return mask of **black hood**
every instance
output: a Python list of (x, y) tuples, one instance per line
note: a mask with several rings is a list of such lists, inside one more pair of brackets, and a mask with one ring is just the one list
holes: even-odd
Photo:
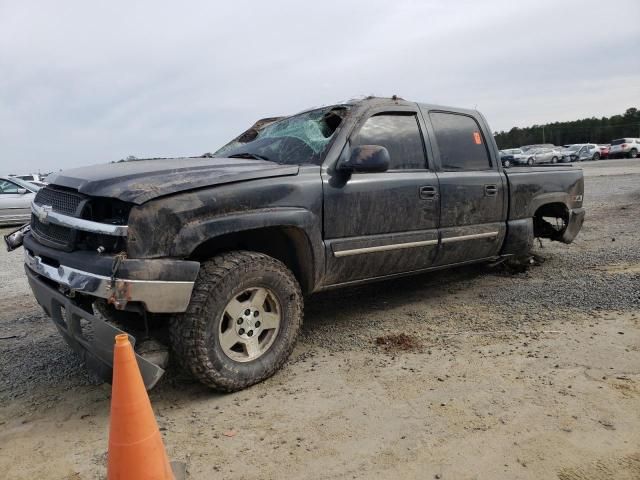
[(139, 160), (90, 166), (67, 170), (51, 175), (48, 179), (50, 184), (73, 188), (86, 195), (117, 198), (123, 201), (140, 204), (157, 197), (188, 190), (226, 183), (279, 176), (296, 175), (299, 169), (298, 165), (282, 165), (272, 162), (260, 160), (228, 158), (173, 158), (163, 159)]

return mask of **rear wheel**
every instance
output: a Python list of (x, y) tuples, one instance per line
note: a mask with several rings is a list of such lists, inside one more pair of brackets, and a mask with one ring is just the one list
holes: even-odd
[(509, 168), (511, 166), (511, 162), (509, 160), (505, 160), (503, 163), (503, 165), (505, 168)]
[(223, 391), (236, 391), (257, 383), (273, 375), (288, 358), (295, 344), (301, 327), (303, 314), (303, 302), (300, 287), (293, 273), (282, 262), (261, 253), (242, 251), (236, 251), (217, 256), (203, 263), (200, 270), (188, 309), (185, 313), (176, 315), (171, 319), (170, 328), (172, 346), (180, 363), (195, 377), (207, 386)]
[(592, 158), (592, 160), (596, 161), (600, 159), (600, 155), (599, 153), (595, 153)]
[(529, 158), (527, 161), (527, 165), (532, 166), (534, 164), (534, 160), (533, 158)]
[(634, 148), (630, 150), (629, 154), (629, 158), (633, 158), (633, 159), (637, 158), (638, 154), (638, 153), (637, 149)]
[(558, 162), (558, 158), (554, 156), (553, 158), (552, 156), (551, 162), (552, 164), (556, 164)]

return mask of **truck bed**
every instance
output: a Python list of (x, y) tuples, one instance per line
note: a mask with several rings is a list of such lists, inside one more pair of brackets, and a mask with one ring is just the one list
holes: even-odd
[(514, 220), (532, 217), (539, 206), (551, 202), (556, 202), (571, 205), (577, 203), (582, 204), (582, 194), (584, 186), (583, 173), (582, 169), (569, 164), (565, 165), (557, 165), (541, 167), (518, 167), (505, 169), (504, 172), (508, 182), (509, 204), (508, 220)]

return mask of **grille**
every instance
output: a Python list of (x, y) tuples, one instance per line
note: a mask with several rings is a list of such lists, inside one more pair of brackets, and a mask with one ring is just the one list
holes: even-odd
[(31, 227), (35, 234), (45, 240), (49, 243), (56, 244), (56, 246), (67, 247), (71, 246), (74, 239), (74, 231), (71, 229), (63, 226), (52, 224), (44, 224), (38, 220), (39, 219), (32, 214), (31, 223)]
[[(48, 187), (39, 190), (34, 200), (35, 204), (51, 206), (53, 211), (59, 213), (76, 217), (80, 216), (80, 210), (86, 197), (76, 192), (61, 190)], [(33, 232), (40, 242), (54, 248), (69, 250), (73, 249), (76, 238), (76, 233), (74, 229), (50, 223), (43, 223), (34, 215), (32, 215), (31, 224)]]
[(49, 188), (44, 188), (39, 190), (35, 198), (34, 202), (39, 205), (47, 205), (52, 207), (53, 211), (69, 215), (76, 215), (78, 207), (84, 198), (81, 194)]

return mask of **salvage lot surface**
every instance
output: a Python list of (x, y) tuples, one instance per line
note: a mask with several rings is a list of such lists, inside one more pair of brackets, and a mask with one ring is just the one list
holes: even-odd
[[(541, 479), (627, 479), (640, 478), (640, 160), (615, 160), (584, 163), (587, 221), (574, 245), (544, 243), (536, 250), (546, 261), (521, 275), (474, 266), (318, 295), (307, 301), (304, 333), (288, 364), (271, 379), (245, 391), (225, 396), (210, 392), (173, 367), (151, 395), (170, 458), (186, 462), (191, 478), (292, 478), (364, 478)], [(0, 470), (5, 478), (104, 478), (108, 427), (109, 387), (91, 378), (29, 295), (19, 253), (1, 252), (0, 259)]]

